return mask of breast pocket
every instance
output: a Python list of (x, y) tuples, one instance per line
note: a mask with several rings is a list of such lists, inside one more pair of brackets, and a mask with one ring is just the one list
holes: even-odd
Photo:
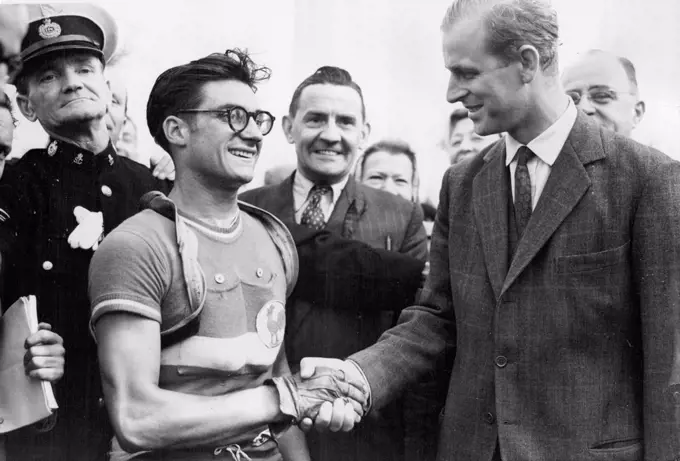
[(562, 256), (556, 257), (554, 261), (555, 267), (556, 274), (573, 274), (578, 273), (593, 272), (613, 266), (628, 262), (628, 257), (630, 249), (630, 240), (623, 245), (613, 248), (598, 252), (574, 255)]

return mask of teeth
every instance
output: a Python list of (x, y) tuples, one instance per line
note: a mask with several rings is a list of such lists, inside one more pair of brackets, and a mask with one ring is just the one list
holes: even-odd
[(319, 151), (315, 151), (315, 153), (323, 155), (339, 155), (339, 153), (331, 150), (317, 150)]
[(251, 152), (242, 150), (235, 149), (231, 149), (229, 152), (234, 155), (238, 157), (245, 158), (251, 158), (255, 156), (255, 154)]

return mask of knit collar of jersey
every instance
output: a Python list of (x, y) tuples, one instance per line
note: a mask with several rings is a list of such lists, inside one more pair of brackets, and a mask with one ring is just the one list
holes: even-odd
[(111, 141), (101, 153), (97, 154), (62, 140), (58, 140), (51, 138), (46, 150), (47, 156), (65, 167), (70, 167), (75, 169), (96, 170), (103, 170), (113, 167), (118, 160), (116, 151)]

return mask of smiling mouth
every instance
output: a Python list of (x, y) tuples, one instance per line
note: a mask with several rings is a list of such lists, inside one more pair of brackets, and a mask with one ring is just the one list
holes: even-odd
[(343, 154), (340, 152), (335, 151), (331, 150), (316, 150), (311, 153), (315, 154), (328, 157), (339, 156)]
[(250, 159), (254, 158), (257, 154), (256, 152), (246, 150), (238, 149), (229, 149), (228, 151), (230, 154), (240, 158), (249, 159)]

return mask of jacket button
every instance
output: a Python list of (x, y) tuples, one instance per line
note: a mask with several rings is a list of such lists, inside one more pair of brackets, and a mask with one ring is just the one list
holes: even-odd
[(105, 407), (105, 403), (103, 398), (101, 397), (100, 397), (97, 402), (98, 408), (100, 408), (100, 409)]
[(215, 283), (221, 284), (224, 283), (225, 279), (224, 275), (220, 273), (219, 273), (214, 276)]
[(486, 412), (484, 416), (484, 420), (489, 424), (493, 424), (495, 421), (495, 417), (493, 413), (489, 412)]
[(42, 265), (42, 268), (46, 271), (50, 271), (53, 267), (53, 263), (49, 261), (44, 261)]
[(111, 197), (112, 195), (112, 191), (110, 187), (105, 185), (104, 184), (101, 188), (101, 191), (103, 195), (107, 197)]
[(502, 356), (497, 356), (495, 359), (495, 363), (499, 368), (503, 368), (507, 365), (508, 361), (506, 357), (501, 355)]

